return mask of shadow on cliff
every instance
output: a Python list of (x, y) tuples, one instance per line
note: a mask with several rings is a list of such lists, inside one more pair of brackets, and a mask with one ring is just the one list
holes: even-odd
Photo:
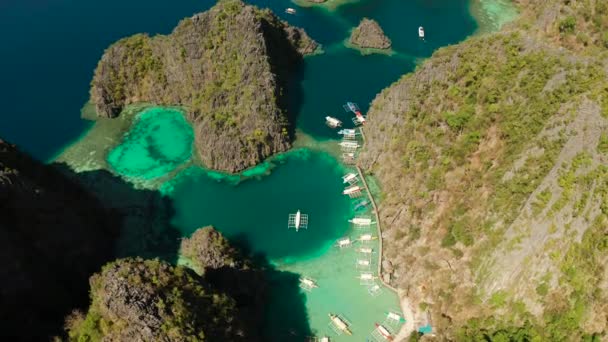
[(7, 340), (48, 340), (50, 336), (62, 333), (63, 319), (73, 308), (86, 307), (88, 303), (89, 277), (113, 257), (113, 247), (120, 218), (82, 187), (57, 169), (36, 161), (0, 140), (0, 257), (3, 264), (0, 268), (0, 320), (3, 326), (0, 333)]
[(262, 254), (252, 254), (249, 243), (243, 235), (230, 238), (230, 244), (238, 249), (245, 259), (251, 261), (251, 267), (244, 269), (238, 269), (226, 266), (216, 269), (209, 269), (205, 271), (205, 279), (217, 288), (222, 289), (237, 301), (237, 305), (242, 313), (248, 316), (254, 315), (255, 320), (250, 320), (251, 328), (256, 330), (261, 341), (288, 341), (301, 342), (308, 341), (313, 334), (311, 329), (305, 304), (306, 298), (299, 286), (299, 275), (291, 272), (279, 270), (269, 262), (267, 257)]
[(133, 257), (141, 257), (147, 259), (158, 258), (172, 263), (176, 263), (181, 237), (180, 233), (170, 222), (175, 212), (171, 199), (161, 195), (161, 193), (155, 190), (137, 189), (130, 183), (106, 170), (98, 170), (78, 173), (74, 173), (64, 164), (57, 165), (57, 167), (80, 183), (102, 203), (107, 209), (115, 213), (119, 220), (119, 233), (115, 241), (114, 258)]
[(46, 340), (63, 332), (64, 318), (74, 309), (86, 310), (89, 304), (89, 278), (108, 262), (118, 257), (133, 255), (163, 258), (174, 262), (179, 241), (177, 232), (167, 224), (173, 213), (171, 204), (157, 192), (133, 189), (131, 185), (106, 171), (75, 173), (64, 164), (44, 165), (0, 140), (0, 255), (3, 265), (0, 269), (0, 319), (4, 328), (0, 331), (0, 335), (8, 340)]
[(304, 92), (301, 83), (303, 76), (304, 63), (303, 58), (290, 41), (286, 31), (281, 27), (274, 25), (263, 19), (262, 22), (264, 35), (268, 44), (267, 49), (272, 72), (277, 75), (279, 86), (275, 95), (277, 97), (280, 108), (286, 112), (289, 123), (288, 132), (293, 140), (295, 137), (295, 132), (297, 116), (300, 111), (303, 101)]

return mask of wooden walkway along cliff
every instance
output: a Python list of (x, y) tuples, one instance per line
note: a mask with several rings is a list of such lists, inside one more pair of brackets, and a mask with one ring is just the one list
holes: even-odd
[[(359, 176), (366, 190), (375, 215), (379, 244), (378, 269), (378, 277), (383, 285), (393, 291), (399, 296), (398, 290), (385, 281), (382, 275), (383, 240), (382, 234), (381, 223), (379, 215), (379, 211), (374, 198), (370, 190), (361, 168), (357, 161), (356, 168)], [(403, 341), (409, 337), (411, 333), (415, 331), (414, 325), (415, 315), (414, 311), (410, 304), (409, 300), (405, 299), (399, 298), (404, 315), (409, 316), (406, 320), (406, 324), (404, 324), (399, 332), (395, 337), (395, 341)], [(365, 137), (362, 126), (360, 130), (363, 142), (365, 145)], [(407, 302), (407, 306), (403, 304)]]
[[(379, 253), (378, 272), (378, 276), (383, 285), (392, 290), (396, 293), (398, 293), (398, 290), (385, 281), (382, 275), (382, 265), (383, 247), (381, 223), (380, 221), (378, 208), (375, 202), (375, 200), (370, 190), (361, 167), (357, 163), (356, 168), (360, 178), (367, 192), (370, 202), (372, 205), (373, 211), (376, 219), (376, 223), (379, 243)], [(363, 142), (365, 144), (365, 137), (362, 126), (360, 130)]]

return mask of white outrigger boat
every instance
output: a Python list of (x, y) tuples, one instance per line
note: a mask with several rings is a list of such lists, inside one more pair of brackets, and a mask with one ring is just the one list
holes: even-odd
[(301, 213), (299, 209), (296, 214), (295, 221), (295, 227), (296, 231), (298, 231), (300, 227), (301, 223)]
[(304, 229), (307, 229), (308, 223), (308, 215), (306, 214), (302, 214), (300, 210), (299, 210), (294, 214), (289, 214), (288, 224), (288, 228), (293, 228), (298, 232), (300, 228)]
[(352, 118), (354, 124), (357, 125), (361, 125), (366, 123), (366, 118), (361, 114), (358, 111), (359, 114)]
[(344, 195), (349, 195), (354, 194), (361, 191), (361, 189), (360, 187), (355, 185), (356, 186), (353, 186), (346, 188), (343, 192)]
[(358, 240), (363, 242), (367, 242), (370, 241), (375, 240), (376, 237), (372, 236), (372, 234), (363, 234), (362, 236), (361, 234)]
[(292, 15), (296, 13), (296, 10), (292, 8), (288, 8), (284, 11), (288, 14), (292, 14)]
[(344, 238), (340, 240), (339, 240), (337, 244), (339, 248), (346, 247), (347, 247), (351, 245), (352, 244), (352, 240), (351, 242), (350, 238)]
[(342, 130), (338, 131), (338, 134), (342, 135), (346, 138), (353, 139), (356, 137), (356, 130), (354, 129), (340, 129)]
[(372, 219), (370, 218), (360, 217), (356, 217), (350, 220), (349, 221), (349, 222), (357, 226), (370, 226), (372, 222)]
[(349, 183), (347, 184), (352, 184), (356, 182), (357, 180), (357, 174), (353, 173), (348, 173), (342, 177), (343, 181), (344, 184)]
[(423, 27), (421, 25), (418, 29), (418, 34), (420, 39), (424, 39), (425, 37), (425, 32)]
[(376, 328), (378, 332), (385, 340), (389, 341), (393, 341), (393, 337), (391, 333), (383, 326), (381, 324), (375, 323)]
[(355, 150), (361, 146), (355, 141), (342, 141), (341, 143), (340, 141), (340, 146), (344, 149), (351, 150)]
[(347, 323), (346, 323), (344, 319), (343, 319), (337, 315), (333, 314), (330, 313), (329, 316), (331, 321), (335, 327), (337, 329), (342, 332), (343, 332), (348, 335), (352, 335), (352, 333), (349, 328)]
[(300, 280), (300, 287), (304, 289), (309, 291), (313, 289), (318, 287), (318, 286), (315, 281), (309, 278), (305, 277), (301, 277)]
[(387, 319), (390, 320), (398, 322), (405, 322), (405, 319), (398, 314), (393, 312), (388, 312), (387, 315)]
[(359, 252), (365, 254), (371, 254), (373, 253), (373, 249), (368, 247), (363, 247), (358, 249)]
[(326, 123), (329, 127), (334, 128), (340, 127), (342, 126), (342, 122), (338, 119), (330, 116), (326, 116), (325, 119), (326, 119)]
[(325, 336), (323, 337), (321, 337), (319, 341), (320, 342), (330, 342), (330, 341), (329, 337)]
[(359, 259), (358, 261), (357, 259), (357, 265), (362, 267), (366, 267), (370, 265), (370, 261), (368, 260)]
[(371, 273), (361, 273), (358, 278), (359, 279), (363, 281), (371, 281), (377, 278)]

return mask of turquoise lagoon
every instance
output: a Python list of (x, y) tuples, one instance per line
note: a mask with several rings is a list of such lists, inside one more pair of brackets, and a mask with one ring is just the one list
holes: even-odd
[[(342, 250), (334, 246), (342, 236), (357, 237), (360, 232), (354, 231), (346, 221), (353, 216), (353, 201), (342, 196), (343, 185), (340, 176), (349, 170), (333, 157), (337, 135), (323, 124), (323, 117), (329, 114), (348, 122), (350, 117), (341, 107), (345, 101), (355, 101), (365, 112), (376, 95), (440, 47), (455, 43), (480, 30), (496, 28), (513, 16), (512, 8), (504, 0), (382, 0), (336, 1), (340, 6), (298, 6), (296, 2), (281, 0), (252, 0), (253, 4), (269, 8), (292, 24), (302, 27), (323, 46), (323, 54), (307, 57), (289, 87), (290, 111), (297, 116), (298, 143), (306, 135), (306, 146), (275, 157), (239, 175), (226, 175), (204, 169), (195, 162), (191, 128), (177, 108), (146, 107), (131, 119), (100, 120), (93, 124), (79, 119), (78, 109), (87, 99), (92, 71), (105, 48), (119, 38), (139, 32), (168, 33), (181, 18), (208, 9), (215, 2), (208, 0), (185, 0), (178, 3), (161, 0), (105, 1), (100, 3), (71, 0), (25, 1), (0, 4), (0, 32), (11, 32), (8, 42), (0, 47), (6, 66), (2, 91), (12, 101), (6, 103), (0, 121), (3, 136), (44, 160), (54, 157), (80, 171), (108, 169), (136, 189), (144, 187), (161, 195), (172, 203), (170, 224), (182, 236), (188, 236), (198, 227), (213, 225), (233, 241), (264, 257), (281, 273), (314, 278), (320, 287), (309, 292), (297, 289), (293, 297), (294, 283), (285, 283), (279, 275), (273, 281), (266, 323), (270, 341), (302, 341), (310, 335), (329, 335), (334, 341), (364, 341), (389, 310), (400, 311), (397, 296), (384, 287), (377, 296), (371, 296), (356, 278), (360, 271), (355, 266), (358, 246)], [(344, 45), (351, 30), (363, 17), (369, 17), (378, 21), (393, 42), (391, 54), (363, 54)], [(352, 323), (353, 336), (337, 336), (328, 325), (330, 312), (342, 314)], [(298, 209), (310, 215), (309, 229), (297, 232), (287, 229), (287, 216)], [(425, 26), (427, 38), (424, 42), (417, 38), (417, 26)], [(377, 270), (378, 254), (373, 254), (371, 270)], [(296, 7), (296, 15), (284, 14), (285, 7)], [(377, 240), (370, 245), (377, 252)], [(37, 95), (36, 101), (31, 101), (32, 93)]]

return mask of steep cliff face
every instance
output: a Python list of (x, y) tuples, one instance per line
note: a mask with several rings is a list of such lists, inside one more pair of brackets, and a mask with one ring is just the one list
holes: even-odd
[(241, 252), (232, 246), (217, 230), (210, 226), (197, 229), (190, 238), (183, 239), (180, 250), (180, 254), (190, 260), (197, 273), (203, 275), (206, 281), (214, 287), (234, 298), (239, 309), (238, 316), (238, 321), (242, 322), (249, 334), (250, 340), (254, 340), (254, 336), (261, 336), (265, 333), (262, 329), (264, 313), (267, 302), (269, 282), (267, 275), (268, 268), (243, 256)]
[[(527, 6), (520, 22), (499, 33), (470, 39), (459, 45), (441, 49), (411, 75), (407, 75), (376, 97), (369, 112), (369, 124), (364, 128), (367, 142), (361, 161), (367, 170), (379, 179), (383, 192), (379, 213), (384, 227), (385, 256), (393, 264), (392, 283), (403, 289), (418, 311), (430, 310), (436, 330), (445, 337), (461, 339), (492, 337), (491, 330), (511, 326), (547, 340), (579, 339), (584, 335), (606, 331), (608, 302), (604, 264), (608, 257), (606, 238), (608, 223), (607, 197), (608, 127), (608, 64), (598, 45), (568, 45), (575, 32), (563, 31), (556, 36), (550, 32), (564, 23), (561, 13), (579, 13), (580, 3), (547, 5), (543, 2), (536, 9), (557, 14), (539, 26)], [(577, 17), (575, 26), (585, 34), (596, 38), (599, 34), (582, 24), (587, 19)], [(600, 2), (590, 1), (590, 13), (596, 13)]]
[(196, 145), (202, 161), (208, 168), (235, 172), (254, 165), (272, 154), (287, 150), (290, 146), (290, 124), (286, 109), (286, 82), (302, 56), (314, 52), (317, 46), (303, 30), (288, 26), (269, 11), (248, 6), (237, 0), (223, 0), (207, 12), (182, 20), (170, 35), (150, 37), (140, 34), (119, 41), (107, 49), (98, 65), (92, 82), (91, 99), (96, 106), (99, 116), (116, 117), (126, 105), (138, 102), (151, 102), (156, 104), (181, 105), (188, 111), (188, 117), (195, 127)]
[(201, 278), (186, 268), (172, 266), (159, 260), (145, 260), (137, 258), (119, 260), (106, 265), (100, 273), (90, 278), (92, 303), (86, 316), (76, 313), (69, 317), (67, 324), (71, 340), (141, 341), (182, 341), (186, 340), (209, 341), (249, 341), (245, 331), (238, 328), (241, 323), (235, 319), (236, 311), (234, 301), (227, 296), (211, 289)]
[(86, 305), (88, 290), (86, 285), (88, 277), (112, 255), (112, 243), (115, 236), (113, 214), (107, 210), (85, 190), (64, 176), (55, 166), (43, 165), (0, 139), (0, 256), (4, 262), (0, 272), (2, 283), (0, 291), (0, 318), (3, 322), (0, 334), (6, 340), (46, 340), (50, 336), (61, 332), (63, 318), (72, 308)]

